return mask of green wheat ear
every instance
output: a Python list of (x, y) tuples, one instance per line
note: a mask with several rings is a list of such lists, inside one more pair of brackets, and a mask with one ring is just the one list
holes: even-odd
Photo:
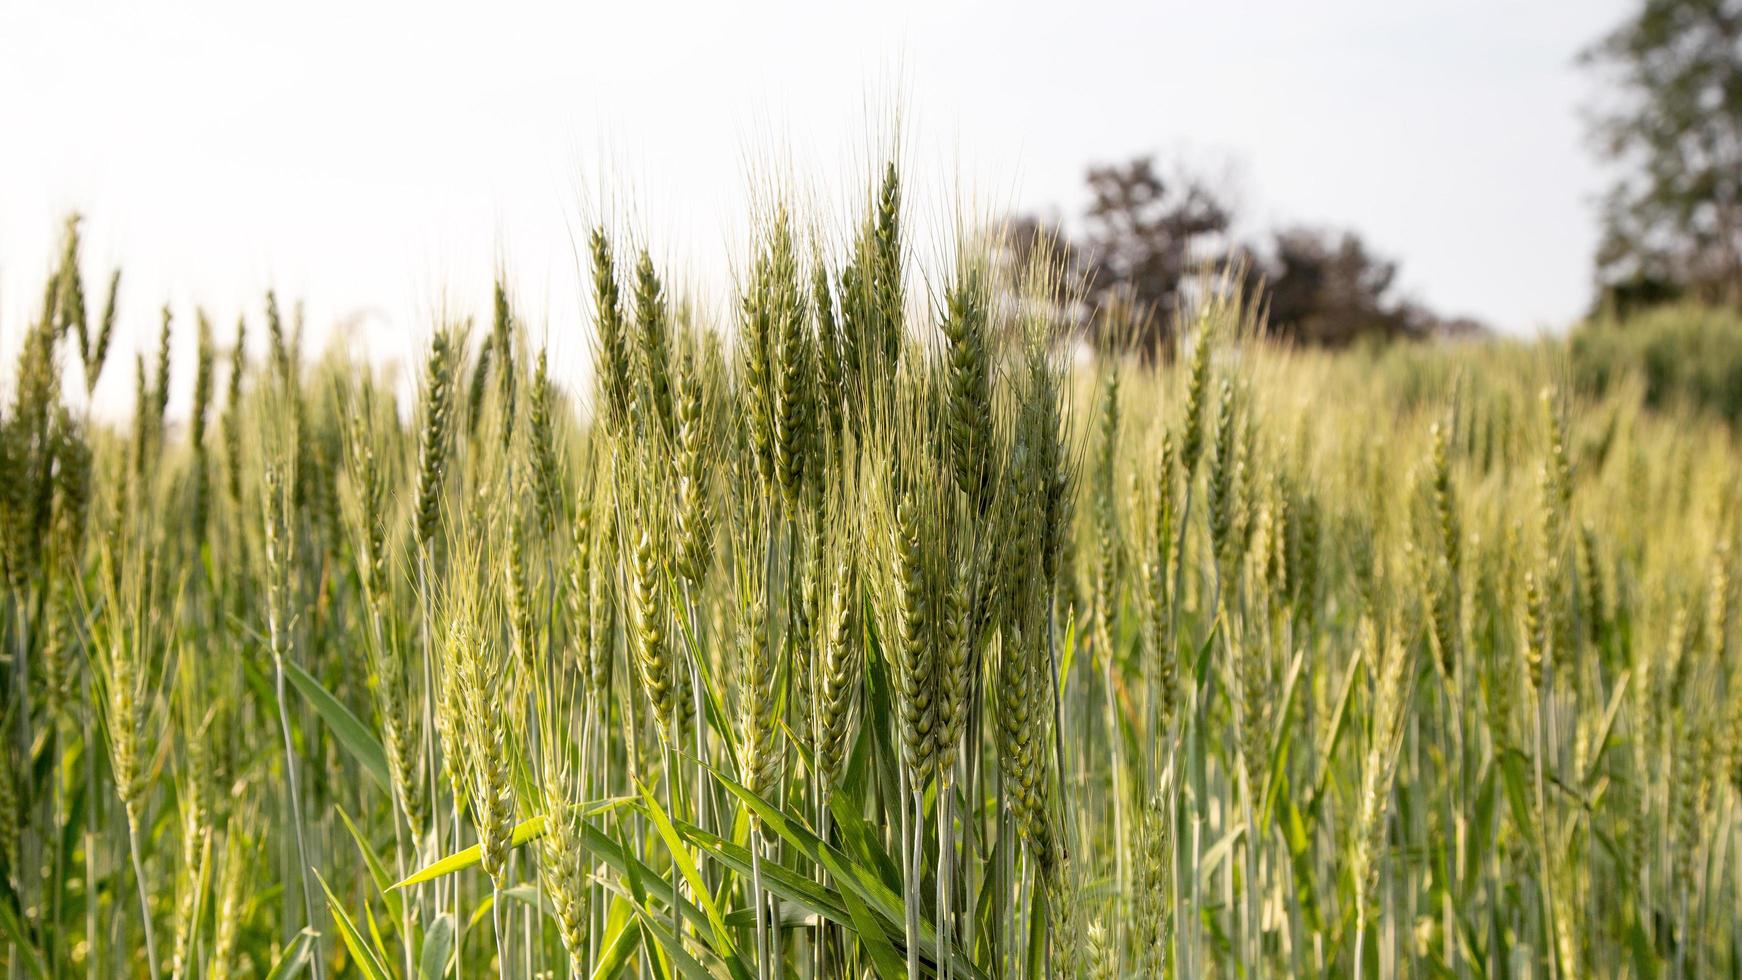
[(639, 404), (646, 406), (661, 437), (669, 443), (674, 440), (676, 423), (673, 394), (670, 320), (663, 285), (645, 248), (640, 254), (635, 268), (633, 306), (637, 329), (637, 353), (639, 373)]
[(190, 442), (195, 452), (194, 525), (197, 536), (204, 538), (209, 523), (210, 493), (209, 454), (205, 435), (212, 391), (212, 378), (215, 355), (211, 323), (202, 310), (197, 315), (198, 341), (194, 396), (190, 419)]
[(663, 737), (672, 738), (675, 734), (674, 724), (676, 692), (675, 663), (672, 646), (669, 596), (665, 581), (665, 570), (669, 565), (663, 532), (651, 522), (633, 530), (636, 539), (629, 555), (629, 593), (631, 649), (645, 693)]
[(60, 262), (51, 288), (56, 291), (56, 306), (55, 331), (64, 336), (70, 329), (77, 342), (77, 351), (85, 369), (88, 386), (94, 387), (92, 380), (93, 354), (80, 261), (81, 240), (79, 230), (81, 216), (74, 212), (66, 217), (63, 230)]
[(426, 364), (421, 405), (422, 420), (418, 448), (418, 475), (415, 514), (415, 539), (426, 548), (433, 542), (439, 526), (442, 492), (451, 448), (454, 387), (457, 352), (452, 333), (444, 327), (433, 335)]
[(562, 449), (557, 423), (557, 397), (548, 368), (548, 350), (541, 347), (535, 364), (531, 390), (528, 396), (528, 451), (531, 457), (535, 507), (540, 531), (547, 537), (555, 533), (563, 521), (566, 512), (563, 473)]
[(1235, 390), (1231, 382), (1224, 380), (1219, 393), (1214, 447), (1208, 480), (1209, 531), (1213, 550), (1220, 564), (1226, 568), (1232, 561), (1234, 553), (1234, 532), (1236, 515), (1237, 433), (1235, 407)]
[(592, 267), (597, 374), (599, 392), (595, 410), (607, 429), (617, 430), (629, 423), (633, 394), (633, 370), (630, 342), (621, 302), (614, 255), (604, 228), (598, 226), (590, 236), (590, 251)]
[(821, 665), (817, 673), (816, 716), (818, 765), (826, 792), (832, 792), (841, 779), (860, 710), (863, 661), (860, 621), (862, 601), (857, 560), (850, 536), (853, 532), (849, 517), (836, 517), (828, 536), (824, 559), (828, 580), (820, 633), (822, 646)]
[(516, 345), (517, 322), (503, 282), (499, 276), (493, 284), (493, 316), (491, 333), (487, 343), (489, 348), (494, 351), (493, 359), (497, 381), (497, 411), (501, 430), (500, 437), (505, 453), (513, 444), (519, 387), (519, 366)]
[(741, 687), (745, 703), (741, 725), (744, 742), (743, 770), (748, 774), (750, 788), (760, 794), (769, 792), (778, 778), (783, 754), (777, 748), (777, 730), (775, 718), (776, 679), (770, 647), (766, 601), (757, 597), (744, 603), (739, 635)]
[(1210, 321), (1207, 316), (1200, 318), (1193, 335), (1191, 355), (1185, 399), (1185, 417), (1181, 447), (1182, 468), (1188, 482), (1195, 471), (1203, 446), (1204, 422), (1204, 402), (1214, 346), (1210, 330)]
[(677, 572), (693, 586), (700, 586), (713, 560), (714, 509), (711, 487), (711, 469), (716, 456), (715, 437), (705, 413), (705, 380), (694, 363), (694, 354), (686, 354), (679, 377), (680, 393), (677, 416), (677, 497), (675, 504), (679, 541), (676, 548)]
[(816, 388), (821, 427), (828, 438), (838, 446), (843, 433), (845, 405), (850, 389), (847, 373), (847, 360), (850, 355), (841, 322), (826, 260), (819, 253), (812, 261), (811, 308), (815, 317), (815, 332), (818, 358)]

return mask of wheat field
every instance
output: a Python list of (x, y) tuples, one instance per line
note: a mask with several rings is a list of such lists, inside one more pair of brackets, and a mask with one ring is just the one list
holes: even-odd
[[(586, 237), (595, 386), (566, 390), (505, 283), (491, 308), (429, 326), (414, 397), (402, 402), (374, 364), (304, 356), (300, 317), (271, 294), (231, 327), (195, 310), (164, 311), (161, 353), (135, 360), (137, 403), (125, 424), (101, 424), (80, 406), (108, 365), (120, 276), (84, 260), (76, 220), (24, 339), (0, 424), (5, 597), (0, 609), (0, 954), (11, 978), (472, 977), (802, 978), (1736, 976), (1742, 966), (1742, 654), (1735, 614), (1742, 461), (1733, 431), (1691, 407), (1647, 406), (1638, 383), (1572, 384), (1564, 343), (1496, 341), (1331, 354), (1274, 346), (1246, 289), (1206, 281), (1168, 350), (1076, 356), (1073, 292), (1043, 252), (1019, 267), (980, 230), (927, 267), (904, 236), (901, 180), (890, 165), (834, 239), (778, 203), (760, 212), (728, 322), (710, 323), (677, 297), (634, 230), (600, 226)], [(170, 336), (197, 331), (197, 372), (171, 377)], [(185, 425), (165, 419), (171, 388), (193, 392)]]

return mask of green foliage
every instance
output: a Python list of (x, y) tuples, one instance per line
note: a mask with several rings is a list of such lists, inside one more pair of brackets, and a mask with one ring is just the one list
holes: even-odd
[(1570, 357), (1576, 381), (1599, 394), (1619, 389), (1631, 381), (1642, 385), (1645, 402), (1654, 408), (1703, 410), (1735, 424), (1742, 423), (1742, 313), (1726, 308), (1679, 305), (1656, 309), (1624, 320), (1600, 318), (1576, 331), (1570, 341)]
[(1678, 297), (1734, 304), (1742, 300), (1742, 117), (1742, 3), (1737, 0), (1640, 0), (1627, 18), (1583, 53), (1584, 62), (1602, 74), (1609, 89), (1592, 118), (1599, 148), (1615, 168), (1615, 179), (1604, 205), (1604, 235), (1597, 255), (1602, 304), (1625, 310)]

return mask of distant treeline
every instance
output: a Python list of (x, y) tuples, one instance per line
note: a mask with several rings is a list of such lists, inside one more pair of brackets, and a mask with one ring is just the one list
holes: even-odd
[[(1582, 51), (1579, 64), (1597, 77), (1599, 97), (1585, 110), (1594, 151), (1609, 170), (1610, 183), (1600, 205), (1601, 238), (1593, 260), (1592, 318), (1605, 333), (1629, 323), (1659, 323), (1626, 315), (1658, 306), (1696, 303), (1708, 308), (1742, 309), (1742, 0), (1639, 0), (1632, 13)], [(1210, 184), (1190, 174), (1163, 176), (1148, 156), (1090, 168), (1086, 176), (1092, 199), (1077, 230), (1027, 215), (1012, 221), (1010, 242), (1018, 258), (1041, 246), (1060, 253), (1082, 330), (1103, 344), (1122, 339), (1163, 352), (1200, 284), (1225, 271), (1267, 309), (1270, 334), (1286, 342), (1341, 348), (1362, 341), (1478, 333), (1483, 328), (1467, 319), (1448, 319), (1395, 295), (1396, 263), (1376, 255), (1356, 233), (1301, 226), (1272, 231), (1254, 243), (1234, 239), (1232, 206)], [(1671, 315), (1670, 320), (1704, 330), (1719, 319)], [(1647, 356), (1641, 343), (1627, 343), (1639, 357)]]
[(1484, 328), (1469, 319), (1448, 319), (1396, 295), (1397, 263), (1375, 254), (1354, 231), (1298, 226), (1275, 230), (1258, 242), (1241, 242), (1231, 236), (1234, 215), (1231, 205), (1208, 182), (1191, 175), (1163, 176), (1149, 156), (1123, 163), (1090, 167), (1086, 177), (1092, 200), (1084, 212), (1081, 232), (1073, 235), (1059, 223), (1024, 215), (1011, 222), (1009, 247), (1020, 263), (1040, 248), (1056, 253), (1084, 331), (1098, 342), (1166, 352), (1197, 292), (1213, 281), (1246, 291), (1267, 310), (1270, 336), (1285, 342), (1339, 348), (1359, 342), (1482, 332)]

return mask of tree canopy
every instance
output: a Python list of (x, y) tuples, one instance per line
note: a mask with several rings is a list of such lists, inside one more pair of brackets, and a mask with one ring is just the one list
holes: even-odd
[(1591, 118), (1599, 152), (1616, 167), (1616, 178), (1603, 203), (1603, 234), (1597, 257), (1597, 278), (1602, 301), (1622, 308), (1683, 296), (1733, 304), (1742, 301), (1742, 0), (1644, 0), (1635, 13), (1585, 51), (1581, 60), (1608, 82), (1609, 98)]
[(1015, 220), (1009, 238), (1019, 261), (1043, 244), (1061, 260), (1073, 291), (1082, 301), (1078, 314), (1085, 330), (1099, 343), (1134, 343), (1142, 350), (1163, 351), (1177, 331), (1176, 319), (1193, 304), (1193, 290), (1231, 268), (1267, 307), (1271, 337), (1287, 342), (1336, 347), (1362, 340), (1417, 337), (1445, 329), (1462, 333), (1474, 328), (1469, 321), (1445, 322), (1395, 295), (1397, 263), (1375, 254), (1355, 232), (1296, 226), (1272, 232), (1254, 243), (1234, 239), (1234, 209), (1209, 181), (1187, 174), (1163, 175), (1149, 156), (1127, 162), (1092, 166), (1085, 175), (1090, 195), (1078, 237), (1032, 216)]

